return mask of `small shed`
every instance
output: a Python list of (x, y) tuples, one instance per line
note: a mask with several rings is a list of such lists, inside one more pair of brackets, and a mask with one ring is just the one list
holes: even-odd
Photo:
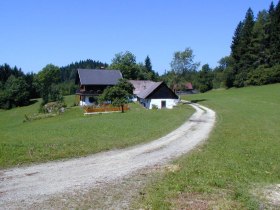
[(137, 99), (144, 107), (148, 109), (157, 108), (162, 109), (160, 108), (165, 108), (172, 109), (178, 103), (179, 99), (179, 97), (163, 82), (157, 82), (141, 80), (130, 80), (134, 87), (134, 93), (137, 97)]

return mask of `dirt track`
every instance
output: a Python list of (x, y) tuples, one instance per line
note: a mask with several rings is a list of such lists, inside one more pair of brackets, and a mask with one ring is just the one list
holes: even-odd
[(47, 199), (51, 196), (87, 189), (91, 189), (97, 186), (107, 185), (107, 183), (120, 179), (138, 170), (160, 164), (163, 164), (181, 155), (186, 153), (207, 138), (213, 127), (215, 122), (215, 112), (205, 107), (195, 104), (189, 104), (197, 110), (190, 119), (177, 129), (165, 136), (159, 139), (146, 144), (138, 145), (130, 148), (100, 153), (86, 157), (62, 161), (53, 162), (25, 167), (9, 169), (0, 171), (0, 209), (4, 209), (27, 208), (35, 202), (43, 201)]

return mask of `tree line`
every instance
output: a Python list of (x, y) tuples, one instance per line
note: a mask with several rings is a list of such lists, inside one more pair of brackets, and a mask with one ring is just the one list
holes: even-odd
[(74, 94), (77, 89), (74, 81), (75, 81), (76, 72), (78, 68), (99, 68), (108, 67), (108, 64), (88, 59), (88, 60), (76, 62), (63, 67), (59, 67), (51, 64), (46, 65), (42, 70), (37, 73), (24, 73), (21, 68), (16, 67), (12, 67), (7, 64), (0, 65), (0, 108), (5, 109), (9, 109), (14, 107), (27, 105), (30, 104), (30, 99), (42, 97), (42, 105), (52, 101), (63, 101), (63, 95), (67, 95)]
[(250, 7), (246, 13), (244, 20), (239, 22), (234, 33), (231, 46), (231, 52), (229, 56), (221, 58), (217, 67), (211, 69), (208, 64), (203, 65), (201, 69), (198, 69), (199, 63), (194, 62), (194, 58), (193, 51), (189, 48), (187, 48), (183, 51), (179, 51), (174, 53), (172, 61), (170, 65), (171, 70), (165, 72), (161, 77), (169, 86), (175, 90), (184, 90), (186, 82), (192, 82), (193, 86), (202, 92), (210, 90), (213, 88), (221, 88), (242, 87), (252, 85), (262, 85), (280, 82), (280, 0), (275, 7), (272, 2), (268, 10), (263, 10), (258, 13), (256, 19)]
[(136, 56), (127, 51), (125, 52), (117, 53), (113, 59), (111, 65), (102, 62), (89, 59), (73, 63), (66, 66), (60, 67), (50, 64), (47, 65), (37, 73), (24, 73), (21, 68), (11, 67), (7, 64), (0, 65), (0, 108), (5, 109), (9, 109), (14, 107), (28, 105), (31, 99), (42, 97), (42, 106), (50, 102), (58, 101), (62, 102), (64, 95), (74, 94), (78, 88), (75, 84), (75, 78), (77, 73), (77, 69), (81, 68), (86, 69), (105, 69), (103, 70), (117, 69), (121, 71), (124, 78), (129, 79), (157, 80), (159, 76), (152, 68), (152, 64), (148, 55), (143, 63), (136, 63)]
[(253, 11), (249, 8), (245, 16), (244, 20), (239, 22), (233, 36), (230, 55), (220, 59), (218, 66), (213, 69), (207, 64), (203, 65), (199, 70), (200, 63), (194, 61), (194, 55), (191, 47), (181, 51), (174, 52), (170, 65), (171, 69), (167, 71), (161, 76), (152, 68), (152, 62), (148, 55), (143, 62), (137, 63), (135, 55), (128, 51), (117, 53), (113, 59), (110, 65), (99, 61), (95, 61), (90, 59), (73, 63), (63, 67), (60, 67), (49, 64), (36, 74), (32, 73), (24, 74), (22, 70), (16, 66), (12, 68), (7, 64), (0, 65), (0, 108), (8, 109), (13, 107), (26, 105), (30, 103), (30, 99), (35, 98), (42, 97), (42, 105), (52, 101), (63, 100), (63, 95), (67, 95), (74, 94), (77, 88), (75, 84), (76, 73), (78, 68), (89, 69), (119, 69), (125, 79), (150, 80), (156, 81), (161, 80), (165, 81), (169, 87), (176, 91), (179, 90), (184, 90), (187, 82), (191, 82), (195, 88), (202, 92), (221, 87), (225, 88), (238, 87), (242, 87), (250, 85), (261, 85), (280, 82), (280, 0), (276, 6), (272, 2), (268, 10), (264, 10), (259, 12), (255, 19)]
[(268, 10), (260, 11), (255, 20), (253, 12), (250, 7), (246, 14), (245, 19), (238, 24), (233, 37), (231, 48), (231, 54), (229, 58), (227, 58), (227, 78), (226, 85), (229, 87), (243, 87), (249, 85), (260, 85), (280, 82), (280, 0), (275, 8), (272, 2)]

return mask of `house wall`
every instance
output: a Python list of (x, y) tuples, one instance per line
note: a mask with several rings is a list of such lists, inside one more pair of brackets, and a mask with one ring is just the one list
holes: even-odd
[(151, 99), (161, 99), (159, 100), (166, 99), (178, 99), (178, 96), (170, 89), (163, 83), (146, 98)]
[(94, 104), (89, 101), (89, 96), (81, 96), (80, 101), (80, 106), (90, 106)]
[(162, 101), (165, 101), (166, 103), (166, 107), (167, 109), (171, 109), (176, 105), (178, 104), (179, 100), (177, 99), (140, 99), (140, 102), (144, 107), (148, 109), (152, 109), (153, 105), (157, 106), (160, 110), (162, 107), (161, 107), (162, 105)]

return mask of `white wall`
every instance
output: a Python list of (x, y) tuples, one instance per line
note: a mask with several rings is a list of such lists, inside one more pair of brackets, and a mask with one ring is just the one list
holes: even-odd
[(155, 105), (160, 109), (162, 108), (161, 105), (162, 105), (162, 101), (166, 101), (166, 107), (167, 109), (171, 109), (174, 107), (172, 106), (178, 105), (176, 104), (180, 101), (177, 99), (141, 99), (140, 102), (141, 103), (148, 109), (152, 109), (152, 106)]
[(80, 102), (80, 106), (90, 106), (94, 104), (92, 103), (90, 103), (89, 100), (89, 96), (85, 96), (81, 98)]

